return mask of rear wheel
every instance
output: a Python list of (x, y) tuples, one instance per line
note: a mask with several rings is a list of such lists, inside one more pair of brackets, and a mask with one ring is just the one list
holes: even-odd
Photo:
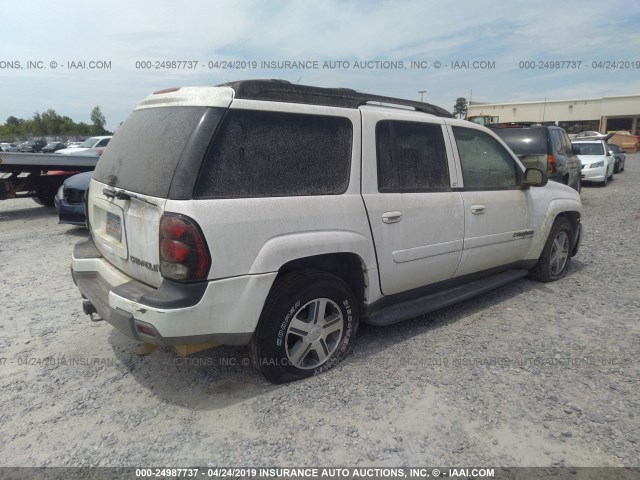
[(573, 235), (573, 230), (570, 222), (564, 217), (559, 217), (555, 221), (541, 255), (537, 263), (531, 271), (529, 277), (537, 281), (544, 282), (554, 281), (564, 277), (566, 275), (571, 259), (571, 246)]
[(260, 319), (250, 345), (251, 356), (254, 366), (271, 382), (282, 383), (315, 375), (327, 370), (338, 364), (350, 352), (358, 324), (358, 307), (356, 299), (348, 285), (341, 279), (333, 275), (317, 270), (303, 270), (287, 274), (277, 279), (267, 299)]

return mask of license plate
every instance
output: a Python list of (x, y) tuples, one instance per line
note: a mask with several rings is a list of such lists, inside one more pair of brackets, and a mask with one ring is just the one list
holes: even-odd
[(107, 211), (106, 224), (106, 234), (113, 238), (119, 242), (121, 241), (122, 231), (121, 222), (121, 218), (116, 214)]

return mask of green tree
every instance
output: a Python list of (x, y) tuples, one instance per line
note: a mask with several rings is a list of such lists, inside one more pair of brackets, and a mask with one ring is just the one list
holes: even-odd
[(43, 123), (41, 114), (39, 112), (35, 112), (31, 121), (30, 129), (30, 133), (36, 136), (41, 136), (45, 133), (45, 128)]
[(456, 99), (456, 103), (453, 108), (453, 114), (458, 116), (458, 118), (462, 118), (466, 116), (468, 109), (468, 105), (467, 101), (464, 97), (460, 97)]
[(41, 118), (45, 134), (57, 136), (61, 133), (61, 129), (62, 117), (55, 112), (55, 110), (50, 108), (45, 112), (41, 114)]
[(99, 106), (96, 106), (92, 109), (90, 117), (92, 124), (91, 130), (93, 135), (102, 135), (106, 131), (104, 127), (106, 123), (106, 119), (102, 113)]

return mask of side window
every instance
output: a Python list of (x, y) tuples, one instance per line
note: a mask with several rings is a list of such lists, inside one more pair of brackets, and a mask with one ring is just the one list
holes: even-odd
[(98, 147), (104, 147), (108, 144), (110, 139), (103, 139), (95, 146)]
[(349, 119), (340, 117), (245, 110), (228, 110), (207, 153), (195, 190), (196, 198), (265, 197), (341, 194), (345, 192), (349, 183), (352, 148), (353, 127)]
[(562, 141), (561, 131), (557, 129), (550, 129), (551, 141), (555, 152), (559, 154), (564, 154), (564, 149)]
[(561, 132), (563, 147), (564, 148), (563, 153), (566, 155), (571, 155), (572, 153), (572, 149), (570, 140), (566, 132)]
[(400, 121), (379, 121), (376, 126), (376, 143), (378, 178), (378, 190), (383, 193), (400, 192), (441, 191), (450, 189), (450, 183), (446, 152), (441, 125)]
[(519, 169), (510, 154), (494, 138), (479, 130), (455, 126), (452, 127), (460, 158), (465, 188), (488, 189), (502, 189), (517, 188), (519, 181)]

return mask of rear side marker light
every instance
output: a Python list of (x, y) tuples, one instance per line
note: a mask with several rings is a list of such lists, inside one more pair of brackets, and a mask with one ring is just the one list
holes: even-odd
[(550, 173), (556, 173), (557, 171), (557, 165), (555, 159), (553, 155), (549, 154), (547, 158), (547, 172)]

